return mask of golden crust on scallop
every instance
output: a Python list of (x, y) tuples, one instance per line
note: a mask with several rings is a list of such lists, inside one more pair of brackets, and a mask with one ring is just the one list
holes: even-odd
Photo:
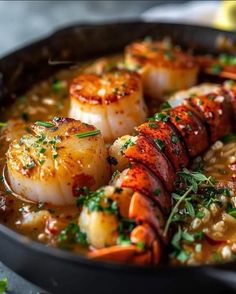
[(81, 102), (92, 104), (109, 104), (117, 101), (130, 95), (136, 91), (140, 89), (140, 78), (138, 74), (127, 70), (113, 70), (105, 73), (101, 76), (96, 74), (82, 74), (74, 79), (70, 88), (70, 95), (77, 99)]
[(128, 60), (141, 65), (150, 64), (155, 66), (168, 68), (169, 67), (172, 69), (180, 69), (180, 68), (184, 69), (196, 67), (196, 63), (191, 55), (185, 53), (178, 47), (173, 48), (167, 45), (163, 42), (156, 41), (152, 42), (148, 41), (139, 42), (133, 43), (126, 47), (125, 52), (126, 56), (126, 60)]

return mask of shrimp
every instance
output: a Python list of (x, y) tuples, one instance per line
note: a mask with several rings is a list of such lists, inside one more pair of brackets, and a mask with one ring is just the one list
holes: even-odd
[(137, 137), (132, 136), (128, 135), (125, 135), (115, 140), (113, 144), (109, 147), (109, 157), (110, 159), (112, 172), (119, 171), (121, 172), (122, 171), (129, 165), (129, 161), (124, 155), (124, 149), (130, 145), (134, 144), (134, 143), (137, 138)]
[(180, 48), (176, 47), (173, 48), (171, 45), (164, 42), (152, 41), (145, 41), (133, 43), (126, 47), (125, 52), (125, 64), (127, 68), (134, 70), (141, 74), (144, 88), (144, 94), (154, 100), (165, 100), (163, 95), (179, 90), (190, 87), (196, 84), (198, 72), (198, 66), (191, 55), (183, 52)]
[(96, 189), (108, 181), (110, 174), (109, 166), (106, 159), (107, 155), (106, 147), (100, 132), (90, 125), (68, 118), (55, 118), (51, 121), (45, 122), (39, 121), (31, 126), (31, 133), (22, 136), (20, 140), (14, 140), (9, 146), (7, 153), (7, 164), (9, 184), (14, 192), (34, 202), (45, 202), (57, 205), (74, 204), (77, 195), (82, 187), (86, 186), (92, 189)]
[(119, 69), (103, 73), (103, 75), (93, 74), (82, 74), (74, 79), (70, 88), (70, 96), (71, 104), (69, 112), (69, 116), (73, 118), (78, 119), (87, 123), (92, 124), (101, 131), (106, 143), (107, 142), (111, 142), (118, 137), (132, 132), (134, 127), (144, 121), (147, 116), (147, 109), (143, 98), (141, 80), (138, 74), (127, 70), (117, 70)]
[(107, 186), (102, 188), (95, 192), (90, 193), (84, 201), (82, 211), (79, 218), (78, 223), (80, 228), (82, 232), (86, 233), (88, 243), (95, 248), (99, 249), (108, 246), (112, 246), (119, 243), (119, 228), (120, 218), (128, 218), (128, 212), (131, 199), (133, 193), (131, 189), (127, 189), (117, 188), (113, 186)]

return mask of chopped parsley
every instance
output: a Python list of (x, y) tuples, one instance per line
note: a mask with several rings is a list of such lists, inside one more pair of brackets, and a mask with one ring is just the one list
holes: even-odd
[(87, 246), (88, 245), (86, 233), (82, 232), (79, 227), (76, 223), (71, 222), (62, 230), (58, 236), (58, 241), (61, 243), (67, 242), (71, 243), (75, 243), (79, 244), (83, 246)]
[(160, 139), (154, 139), (155, 144), (159, 147), (160, 150), (163, 150), (165, 146), (164, 142)]
[(236, 56), (234, 56), (226, 54), (221, 54), (219, 57), (219, 62), (224, 65), (236, 65)]
[(90, 191), (86, 186), (80, 195), (77, 199), (77, 206), (85, 205), (90, 211), (102, 211), (108, 213), (114, 214), (118, 214), (119, 210), (118, 206), (116, 201), (108, 197), (103, 197), (104, 195), (104, 188), (99, 188), (101, 189), (94, 191)]
[(7, 122), (0, 122), (0, 127), (4, 127), (7, 126)]
[(62, 81), (56, 79), (56, 80), (53, 81), (52, 88), (54, 91), (58, 91), (62, 89), (63, 88), (62, 83)]
[(131, 244), (131, 240), (130, 240), (129, 236), (131, 232), (134, 228), (136, 224), (135, 220), (127, 218), (122, 218), (120, 221), (118, 228), (118, 232), (119, 234), (117, 240), (117, 244), (120, 245), (129, 245)]
[(166, 110), (171, 108), (171, 106), (169, 102), (167, 101), (165, 102), (162, 104), (161, 103), (160, 109), (162, 110)]
[(233, 217), (236, 218), (236, 208), (231, 208), (227, 210), (227, 213)]
[(132, 138), (130, 138), (122, 145), (121, 150), (122, 152), (128, 148), (129, 147), (134, 145), (135, 144), (132, 140)]
[(169, 115), (164, 113), (163, 113), (159, 112), (161, 113), (157, 113), (154, 115), (154, 119), (158, 121), (168, 122), (169, 118)]
[(179, 142), (179, 139), (177, 135), (173, 134), (172, 133), (171, 138), (172, 143), (177, 144), (175, 143)]
[(152, 129), (157, 129), (159, 127), (154, 123), (149, 123), (149, 127)]
[(223, 69), (221, 65), (219, 64), (213, 64), (211, 68), (212, 73), (217, 74), (221, 73), (221, 72)]

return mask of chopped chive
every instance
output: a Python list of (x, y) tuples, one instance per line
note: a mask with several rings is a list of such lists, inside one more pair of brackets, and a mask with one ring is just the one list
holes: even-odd
[(101, 131), (97, 129), (98, 130), (90, 131), (81, 133), (74, 135), (78, 138), (82, 138), (92, 136), (97, 135), (101, 133)]
[(52, 123), (43, 121), (37, 121), (36, 120), (35, 125), (40, 126), (47, 127), (45, 128), (50, 128), (56, 126)]
[(0, 122), (0, 127), (5, 127), (7, 124), (7, 122)]

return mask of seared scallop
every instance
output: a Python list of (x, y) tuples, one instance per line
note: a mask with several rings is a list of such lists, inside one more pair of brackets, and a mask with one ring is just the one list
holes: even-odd
[(44, 122), (40, 120), (31, 126), (32, 133), (25, 135), (19, 140), (14, 140), (10, 145), (7, 154), (7, 163), (9, 184), (14, 192), (34, 202), (45, 202), (58, 205), (73, 204), (80, 189), (86, 186), (91, 189), (95, 189), (107, 182), (110, 176), (108, 164), (106, 160), (107, 156), (107, 151), (100, 131), (96, 129), (92, 126), (73, 119), (65, 118), (55, 118), (51, 121)]
[(120, 136), (132, 133), (134, 127), (143, 122), (146, 118), (147, 112), (145, 103), (144, 103), (140, 76), (136, 73), (125, 70), (117, 70), (119, 69), (104, 73), (103, 75), (93, 74), (82, 74), (74, 79), (70, 88), (70, 94), (71, 104), (69, 114), (70, 117), (92, 124), (101, 131), (106, 142), (111, 142)]
[(163, 100), (165, 95), (174, 91), (190, 87), (196, 84), (198, 71), (198, 67), (192, 56), (184, 52), (178, 47), (173, 47), (168, 43), (164, 42), (150, 41), (146, 41), (133, 43), (126, 47), (125, 52), (125, 65), (130, 69), (136, 71), (141, 74), (143, 82), (144, 94), (152, 99)]

